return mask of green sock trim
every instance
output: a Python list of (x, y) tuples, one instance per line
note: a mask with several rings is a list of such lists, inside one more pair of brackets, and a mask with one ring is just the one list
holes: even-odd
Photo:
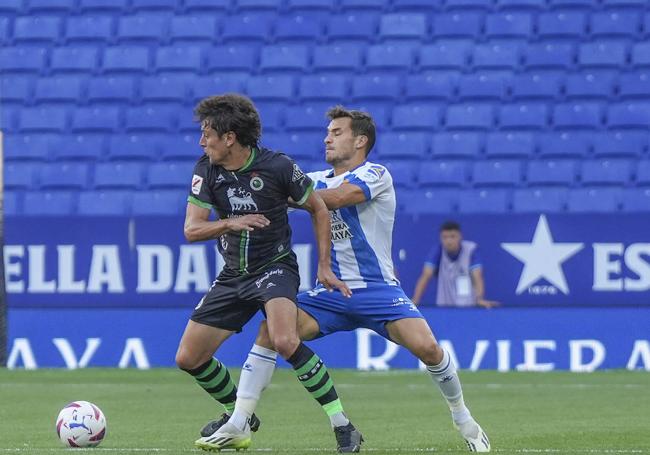
[(303, 366), (298, 369), (295, 370), (296, 374), (299, 376), (303, 375), (312, 369), (320, 359), (319, 358), (315, 353)]
[(217, 400), (218, 400), (228, 395), (234, 390), (235, 386), (235, 385), (231, 380), (230, 382), (225, 388), (218, 392), (211, 393), (210, 395)]
[(227, 369), (225, 367), (221, 367), (223, 368), (218, 372), (216, 376), (208, 382), (206, 382), (198, 381), (200, 386), (204, 388), (205, 389), (209, 389), (216, 386), (221, 383), (227, 373)]
[(327, 370), (324, 364), (323, 364), (320, 369), (316, 374), (316, 375), (311, 378), (307, 380), (301, 381), (301, 384), (306, 388), (315, 386), (323, 377), (327, 372)]
[(232, 403), (222, 403), (223, 406), (226, 412), (231, 415), (234, 411), (235, 407), (235, 402), (230, 402)]
[(317, 399), (329, 392), (333, 387), (333, 382), (330, 378), (321, 388), (313, 392), (312, 391), (312, 396), (316, 399)]
[(206, 377), (212, 373), (219, 366), (219, 362), (217, 361), (213, 358), (210, 365), (204, 372), (199, 375), (194, 377), (199, 382), (202, 378)]
[(331, 416), (340, 412), (344, 412), (343, 407), (340, 401), (340, 399), (337, 399), (333, 401), (324, 405), (322, 405), (322, 407), (328, 416)]

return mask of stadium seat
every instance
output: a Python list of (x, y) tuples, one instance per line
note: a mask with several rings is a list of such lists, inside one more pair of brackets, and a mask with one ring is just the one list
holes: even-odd
[(3, 195), (3, 212), (4, 216), (8, 216), (19, 215), (21, 208), (21, 194), (17, 192), (6, 190)]
[(649, 124), (650, 126), (650, 103), (629, 102), (627, 103), (622, 103), (610, 104), (608, 108), (607, 121), (609, 127), (620, 128), (638, 128), (647, 130)]
[(264, 131), (281, 131), (282, 129), (285, 113), (285, 104), (283, 103), (272, 102), (268, 103), (255, 103), (260, 116)]
[(330, 72), (335, 71), (354, 72), (361, 66), (362, 54), (362, 46), (349, 45), (337, 45), (315, 46), (313, 56), (313, 65), (315, 71), (322, 72)]
[(646, 98), (650, 97), (650, 71), (639, 71), (628, 73), (621, 73), (619, 80), (619, 96), (622, 98), (634, 98), (632, 99)]
[(280, 71), (284, 72), (288, 71), (303, 72), (308, 67), (309, 55), (308, 47), (303, 45), (282, 45), (280, 46), (264, 46), (261, 51), (259, 68), (264, 72)]
[(496, 8), (500, 10), (516, 10), (514, 11), (528, 10), (536, 12), (546, 9), (546, 0), (496, 0)]
[(468, 172), (467, 165), (464, 161), (438, 160), (425, 162), (418, 165), (418, 182), (420, 186), (429, 187), (461, 187), (465, 185), (467, 181)]
[(289, 10), (293, 12), (300, 11), (320, 11), (329, 12), (334, 8), (330, 0), (287, 0), (287, 6)]
[(40, 177), (40, 187), (46, 189), (75, 189), (80, 190), (88, 187), (89, 179), (89, 170), (88, 165), (76, 163), (58, 162), (60, 163), (49, 163), (42, 166)]
[(601, 42), (585, 43), (581, 44), (578, 51), (578, 64), (585, 67), (601, 67), (618, 68), (624, 65), (626, 61), (627, 51), (623, 43), (615, 41), (599, 41)]
[(95, 166), (94, 181), (94, 188), (101, 189), (136, 189), (141, 187), (143, 183), (143, 168), (141, 164), (130, 162), (113, 162), (109, 163), (99, 163)]
[(482, 146), (482, 135), (475, 133), (439, 133), (433, 135), (432, 144), (432, 151), (435, 158), (465, 159), (476, 160), (480, 154)]
[(135, 107), (126, 110), (125, 115), (126, 132), (143, 132), (147, 131), (154, 132), (167, 132), (171, 127), (176, 118), (177, 114), (176, 109), (163, 107)]
[(147, 72), (149, 65), (149, 51), (147, 47), (139, 46), (117, 46), (115, 47), (109, 47), (105, 48), (103, 58), (103, 69), (107, 72)]
[(640, 16), (635, 12), (620, 10), (621, 11), (594, 12), (591, 16), (590, 32), (593, 37), (633, 37), (639, 34), (640, 30)]
[(111, 133), (118, 129), (120, 124), (120, 108), (111, 106), (109, 107), (102, 107), (97, 106), (93, 107), (83, 107), (77, 108), (73, 111), (72, 126), (72, 131), (76, 133), (87, 132), (104, 132)]
[(129, 135), (115, 135), (111, 136), (109, 146), (109, 158), (112, 160), (154, 160), (159, 156), (160, 144), (167, 137), (148, 134), (139, 135), (135, 134)]
[(218, 71), (217, 75), (221, 75), (225, 71), (242, 71), (251, 72), (256, 67), (257, 61), (257, 51), (253, 46), (245, 45), (229, 45), (227, 46), (216, 46), (211, 48), (207, 55), (207, 68), (211, 71)]
[(198, 44), (201, 43), (210, 43), (215, 39), (217, 32), (217, 19), (208, 15), (205, 16), (192, 15), (188, 16), (173, 16), (170, 23), (170, 40), (173, 42), (189, 42)]
[(555, 39), (559, 38), (566, 39), (578, 39), (582, 37), (586, 30), (587, 20), (585, 13), (574, 11), (555, 11), (553, 12), (541, 13), (538, 17), (538, 35), (545, 40), (550, 38)]
[(458, 104), (448, 106), (446, 116), (446, 129), (490, 129), (494, 124), (494, 109), (492, 105), (486, 104)]
[(602, 0), (602, 4), (604, 8), (611, 9), (616, 9), (622, 7), (644, 7), (647, 5), (646, 0)]
[(186, 189), (191, 178), (195, 163), (186, 161), (166, 162), (154, 163), (148, 166), (147, 171), (147, 182), (149, 188), (164, 188), (169, 189), (173, 188)]
[(486, 17), (485, 32), (488, 39), (502, 38), (513, 39), (526, 39), (532, 35), (533, 25), (533, 17), (530, 13), (524, 12), (510, 12), (506, 13), (496, 13), (490, 14)]
[(567, 205), (569, 211), (575, 213), (614, 213), (618, 211), (623, 192), (618, 188), (580, 188), (569, 190)]
[(361, 12), (365, 14), (372, 12), (380, 12), (388, 6), (385, 0), (340, 0), (340, 7), (345, 11)]
[(352, 85), (352, 96), (355, 101), (374, 100), (390, 100), (397, 99), (401, 94), (401, 80), (398, 76), (385, 75), (364, 75), (354, 77)]
[(512, 83), (512, 97), (517, 100), (542, 99), (550, 101), (556, 100), (560, 95), (562, 86), (564, 79), (564, 74), (555, 72), (550, 73), (546, 72), (528, 72), (514, 76)]
[(42, 43), (54, 43), (58, 42), (61, 34), (62, 24), (61, 18), (49, 16), (35, 15), (37, 16), (26, 16), (18, 17), (14, 20), (13, 35), (14, 42), (19, 43), (29, 43), (33, 44)]
[(34, 79), (25, 75), (12, 75), (6, 75), (0, 76), (0, 94), (3, 107), (10, 103), (15, 103), (20, 105), (27, 104), (31, 104), (33, 91), (35, 84)]
[(437, 106), (426, 104), (408, 104), (406, 105), (396, 105), (393, 110), (392, 125), (395, 130), (400, 131), (418, 130), (429, 131), (436, 129), (440, 123), (441, 112)]
[(528, 161), (526, 177), (529, 185), (560, 186), (568, 187), (573, 185), (577, 178), (577, 168), (576, 161), (572, 160), (546, 160), (538, 161)]
[(596, 185), (608, 185), (623, 186), (631, 181), (632, 169), (632, 161), (617, 159), (619, 160), (587, 160), (582, 162), (581, 179), (583, 184), (595, 186)]
[(55, 216), (70, 215), (74, 213), (76, 208), (76, 200), (73, 193), (69, 191), (29, 191), (24, 194), (22, 214), (30, 216)]
[(429, 135), (425, 133), (385, 133), (378, 137), (377, 144), (377, 153), (383, 159), (389, 158), (394, 159), (404, 159), (408, 158), (423, 159), (428, 154), (429, 144)]
[(501, 43), (497, 44), (479, 44), (474, 47), (472, 59), (472, 65), (474, 68), (487, 69), (493, 69), (512, 70), (518, 67), (520, 62), (520, 53), (518, 45), (506, 43)]
[(249, 96), (255, 100), (265, 100), (290, 102), (294, 97), (294, 78), (290, 76), (254, 76), (249, 79), (246, 92)]
[(130, 214), (133, 193), (129, 191), (86, 191), (79, 194), (79, 199), (77, 212), (79, 215), (102, 216), (122, 216)]
[(601, 73), (591, 71), (567, 75), (565, 88), (566, 98), (571, 99), (590, 98), (607, 99), (613, 96), (615, 81), (615, 75), (609, 72)]
[(450, 69), (461, 70), (467, 66), (469, 48), (467, 44), (463, 42), (459, 43), (450, 41), (423, 46), (420, 51), (419, 64), (420, 68), (424, 70), (433, 69)]
[(238, 15), (230, 16), (228, 20), (224, 22), (221, 37), (225, 42), (236, 41), (266, 41), (267, 37), (271, 36), (271, 29), (272, 19), (264, 15), (244, 14)]
[(497, 101), (506, 97), (507, 89), (507, 80), (503, 77), (493, 76), (489, 74), (476, 73), (471, 75), (464, 75), (459, 78), (458, 83), (458, 95), (461, 100), (466, 100), (491, 99)]
[(458, 190), (426, 190), (420, 189), (397, 194), (397, 198), (398, 204), (402, 205), (405, 213), (414, 215), (427, 214), (442, 214), (447, 215), (456, 211), (458, 200)]
[(52, 149), (56, 160), (80, 161), (87, 160), (93, 161), (102, 159), (105, 155), (106, 147), (106, 139), (104, 135), (67, 135), (59, 137), (52, 145)]
[(596, 136), (593, 141), (594, 153), (594, 157), (601, 158), (638, 158), (644, 154), (648, 146), (648, 135), (644, 132), (610, 130), (605, 133), (601, 133)]
[(262, 13), (265, 12), (276, 12), (279, 7), (281, 3), (276, 0), (239, 0), (235, 2), (237, 10), (240, 12), (249, 12), (247, 13), (256, 12)]
[(10, 41), (9, 36), (10, 25), (11, 25), (10, 21), (8, 17), (0, 17), (0, 41), (3, 45), (3, 47)]
[(39, 175), (42, 167), (42, 163), (18, 162), (6, 162), (4, 165), (4, 188), (10, 190), (29, 190), (36, 189)]
[(177, 102), (182, 103), (188, 99), (189, 91), (189, 85), (192, 85), (193, 80), (177, 75), (172, 76), (158, 77), (146, 77), (141, 79), (141, 85), (140, 92), (142, 100), (147, 103), (154, 102)]
[[(493, 5), (493, 0), (447, 0), (443, 2), (446, 10), (459, 10), (463, 11), (480, 10), (487, 10), (492, 9)], [(423, 3), (427, 3), (423, 0), (419, 0)]]
[(429, 75), (411, 75), (406, 78), (406, 98), (413, 101), (420, 100), (448, 100), (453, 97), (455, 88), (453, 78), (445, 74), (433, 74)]
[(553, 116), (553, 122), (556, 128), (563, 129), (563, 128), (578, 129), (598, 129), (602, 124), (602, 105), (595, 103), (565, 103), (555, 105)]
[(167, 16), (151, 14), (142, 14), (130, 16), (122, 17), (118, 20), (117, 31), (117, 39), (121, 42), (147, 42), (156, 43), (162, 36), (168, 36), (169, 30), (169, 21)]
[(435, 38), (453, 37), (456, 38), (462, 37), (469, 38), (475, 38), (479, 36), (482, 30), (483, 17), (479, 12), (457, 12), (436, 14), (433, 19), (433, 24), (432, 33)]
[(427, 36), (428, 28), (426, 15), (414, 13), (399, 13), (395, 14), (386, 14), (381, 17), (379, 27), (379, 34), (381, 38), (385, 40), (400, 39), (406, 39), (423, 40)]
[(487, 135), (485, 148), (486, 158), (513, 158), (528, 159), (533, 156), (535, 149), (535, 140), (533, 135), (528, 133), (502, 132), (495, 132)]
[(82, 11), (91, 11), (114, 12), (126, 12), (128, 0), (80, 0), (79, 6)]
[(340, 100), (347, 98), (348, 90), (347, 78), (339, 75), (316, 75), (312, 76), (305, 76), (300, 79), (299, 84), (299, 95), (302, 100), (330, 100), (333, 102), (340, 102)]
[(54, 108), (56, 107), (40, 108), (28, 107), (20, 110), (19, 115), (19, 127), (22, 132), (37, 132), (41, 133), (46, 132), (60, 133), (64, 131), (67, 125), (68, 111), (64, 108)]
[(641, 186), (650, 186), (650, 159), (645, 159), (639, 161), (636, 166), (636, 185)]
[(261, 143), (265, 146), (273, 150), (282, 151), (297, 160), (319, 160), (323, 163), (322, 167), (325, 167), (324, 160), (325, 147), (324, 142), (325, 130), (317, 132), (307, 131), (296, 131), (289, 133), (269, 133), (263, 135)]
[[(45, 61), (46, 53), (45, 49), (37, 48), (15, 47), (3, 47), (0, 50), (0, 72), (4, 75), (15, 72), (20, 73), (28, 72), (33, 73), (39, 73), (45, 66)], [(53, 54), (52, 59), (55, 59)]]
[(231, 0), (184, 0), (185, 9), (193, 13), (204, 13), (208, 11), (212, 13), (222, 13), (228, 9), (231, 5)]
[(373, 45), (368, 47), (366, 57), (366, 66), (369, 71), (390, 71), (404, 73), (408, 72), (413, 65), (414, 53), (414, 47), (404, 44), (390, 44), (388, 45)]
[(394, 186), (401, 189), (412, 188), (415, 186), (415, 168), (416, 164), (408, 161), (391, 161), (382, 163), (388, 170), (392, 178)]
[(327, 31), (327, 39), (332, 42), (369, 41), (369, 37), (376, 36), (378, 28), (378, 20), (377, 16), (370, 14), (355, 14), (346, 14), (333, 16), (328, 22)]
[(135, 216), (161, 215), (178, 215), (184, 212), (186, 208), (187, 192), (180, 189), (176, 190), (155, 190), (144, 192), (136, 192), (133, 196), (132, 214)]
[(536, 43), (528, 45), (524, 53), (525, 57), (525, 66), (530, 69), (554, 69), (565, 70), (571, 67), (575, 64), (575, 54), (574, 45), (567, 43)]
[(169, 137), (167, 136), (165, 140), (160, 142), (160, 157), (164, 160), (187, 160), (195, 162), (202, 156), (203, 152), (199, 144), (200, 136), (198, 133), (198, 124), (195, 123), (194, 126), (197, 132), (196, 134), (176, 135)]
[(247, 77), (241, 75), (236, 73), (234, 74), (224, 73), (219, 75), (209, 76), (197, 77), (192, 84), (191, 88), (193, 92), (193, 99), (195, 102), (206, 97), (219, 93), (243, 92), (244, 86), (247, 81)]
[(564, 212), (566, 205), (566, 201), (568, 197), (568, 189), (564, 188), (528, 188), (524, 189), (516, 189), (513, 193), (513, 211), (517, 213), (553, 213)]
[(304, 131), (309, 130), (315, 132), (319, 132), (324, 133), (326, 127), (328, 122), (325, 116), (325, 113), (327, 109), (327, 105), (315, 105), (312, 103), (306, 104), (308, 105), (291, 106), (286, 109), (286, 127), (288, 131)]
[(392, 110), (392, 104), (380, 101), (369, 101), (362, 103), (352, 103), (346, 107), (364, 112), (370, 113), (374, 120), (378, 131), (387, 131), (389, 128), (389, 121)]
[(633, 66), (638, 67), (650, 67), (650, 42), (639, 42), (633, 45), (631, 55), (631, 62)]
[(300, 42), (304, 44), (310, 44), (316, 41), (321, 37), (323, 25), (316, 19), (301, 15), (295, 15), (287, 16), (281, 15), (277, 20), (275, 24), (275, 41), (280, 43), (289, 42)]
[(622, 210), (625, 212), (648, 212), (648, 207), (650, 207), (650, 188), (636, 188), (624, 190), (622, 197)]
[[(7, 14), (16, 14), (23, 9), (24, 4), (24, 0), (6, 0), (0, 3), (0, 13)], [(384, 2), (384, 0), (375, 0), (378, 1)], [(361, 0), (359, 1), (365, 1)], [(358, 1), (360, 0), (355, 0)]]
[(51, 53), (50, 64), (50, 68), (53, 73), (62, 72), (76, 72), (91, 73), (97, 71), (98, 50), (92, 47), (75, 47), (67, 46), (63, 47), (54, 48)]
[(81, 101), (82, 85), (82, 79), (75, 76), (62, 76), (56, 77), (41, 78), (37, 80), (35, 85), (34, 100), (36, 104), (42, 103), (61, 102), (78, 103)]
[(135, 99), (136, 89), (136, 78), (120, 76), (111, 76), (107, 77), (95, 77), (90, 79), (88, 83), (87, 97), (90, 102), (109, 102), (130, 103)]
[(29, 0), (26, 5), (28, 13), (32, 14), (36, 13), (41, 14), (45, 13), (58, 14), (63, 14), (72, 12), (75, 8), (75, 0)]
[(51, 157), (52, 149), (52, 145), (59, 136), (55, 134), (38, 134), (32, 135), (26, 134), (14, 135), (4, 134), (4, 159), (8, 161), (31, 160), (39, 162), (45, 162)]
[(16, 131), (16, 124), (18, 113), (18, 109), (5, 106), (0, 110), (0, 128), (5, 132), (12, 132)]
[(549, 0), (549, 4), (550, 8), (554, 9), (575, 8), (579, 8), (587, 10), (594, 8), (597, 0)]
[(481, 189), (479, 190), (465, 190), (459, 193), (458, 208), (459, 213), (505, 213), (509, 211), (510, 201), (509, 199), (510, 191), (502, 189)]
[(523, 102), (514, 104), (502, 104), (499, 119), (501, 128), (506, 129), (544, 129), (548, 124), (548, 106), (544, 103), (526, 103)]
[(158, 72), (176, 72), (197, 73), (204, 66), (201, 49), (195, 46), (171, 46), (169, 47), (160, 47), (156, 50), (155, 57), (155, 67)]
[(65, 38), (67, 43), (76, 42), (85, 43), (94, 41), (107, 42), (112, 39), (112, 33), (113, 21), (111, 17), (107, 16), (74, 16), (67, 19), (66, 24)]
[(131, 8), (136, 11), (141, 11), (172, 12), (176, 10), (182, 2), (178, 0), (132, 0)]
[(539, 146), (539, 155), (543, 158), (583, 158), (590, 152), (590, 139), (594, 133), (574, 132), (556, 132), (544, 134), (538, 136)]
[(519, 161), (513, 160), (490, 160), (486, 161), (480, 161), (474, 162), (472, 172), (472, 180), (475, 187), (511, 187), (519, 185), (521, 181), (521, 165)]

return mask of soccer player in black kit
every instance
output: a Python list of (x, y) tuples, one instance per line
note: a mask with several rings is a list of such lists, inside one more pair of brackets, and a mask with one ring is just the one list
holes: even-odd
[[(222, 420), (237, 430), (236, 437), (223, 436), (224, 426), (218, 438), (206, 433), (194, 445), (206, 450), (243, 449), (250, 447), (250, 431), (258, 429), (259, 421), (254, 414), (239, 413), (231, 418), (237, 397), (245, 405), (247, 397), (237, 396), (237, 390), (226, 367), (212, 356), (224, 341), (243, 327), (260, 308), (265, 313), (271, 339), (277, 352), (292, 365), (300, 381), (325, 410), (335, 431), (339, 451), (358, 451), (362, 437), (346, 417), (326, 367), (317, 355), (301, 342), (298, 336), (296, 297), (299, 285), (298, 265), (291, 249), (291, 233), (287, 213), (289, 199), (311, 213), (319, 252), (317, 280), (330, 290), (336, 288), (345, 295), (351, 295), (350, 289), (333, 274), (330, 263), (330, 218), (326, 206), (313, 190), (313, 183), (289, 157), (258, 146), (261, 127), (259, 116), (252, 102), (242, 95), (228, 94), (203, 99), (195, 109), (202, 131), (200, 143), (205, 153), (196, 164), (187, 205), (184, 232), (189, 242), (215, 239), (226, 264), (210, 289), (195, 308), (185, 329), (176, 356), (176, 364), (195, 378), (196, 382), (226, 408)], [(275, 353), (269, 349), (254, 353), (255, 358), (245, 364), (242, 373), (256, 381), (255, 362), (275, 362)], [(211, 208), (218, 214), (218, 221), (209, 221)]]

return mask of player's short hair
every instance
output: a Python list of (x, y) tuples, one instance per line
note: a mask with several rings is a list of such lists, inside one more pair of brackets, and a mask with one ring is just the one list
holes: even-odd
[(459, 223), (455, 221), (449, 220), (450, 221), (446, 221), (441, 225), (440, 230), (440, 232), (445, 231), (456, 231), (461, 232), (461, 228)]
[(326, 114), (329, 119), (332, 120), (346, 117), (351, 119), (351, 128), (354, 136), (365, 135), (368, 139), (367, 147), (365, 152), (366, 156), (369, 154), (375, 143), (376, 137), (376, 125), (371, 115), (366, 112), (355, 110), (348, 110), (340, 104), (329, 109)]
[(195, 117), (201, 123), (207, 120), (211, 128), (215, 130), (220, 136), (231, 131), (235, 133), (238, 141), (241, 145), (252, 147), (256, 146), (261, 135), (261, 124), (260, 117), (252, 101), (243, 95), (229, 93), (224, 95), (212, 96), (201, 100), (194, 110)]

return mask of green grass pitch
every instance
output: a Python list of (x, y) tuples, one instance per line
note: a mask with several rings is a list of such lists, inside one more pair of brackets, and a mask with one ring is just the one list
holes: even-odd
[[(221, 413), (221, 409), (184, 373), (171, 369), (155, 369), (147, 371), (107, 369), (89, 369), (73, 371), (55, 370), (21, 371), (0, 370), (0, 454), (42, 454), (71, 453), (60, 444), (54, 431), (54, 421), (61, 407), (73, 400), (87, 400), (98, 404), (107, 416), (108, 430), (106, 438), (99, 448), (73, 450), (85, 453), (147, 454), (204, 453), (192, 447), (198, 431), (206, 421)], [(650, 454), (650, 375), (646, 372), (611, 371), (590, 374), (461, 372), (467, 404), (491, 438), (493, 452), (503, 454)], [(415, 453), (465, 453), (464, 444), (452, 426), (447, 408), (426, 373), (413, 371), (368, 372), (330, 370), (348, 415), (362, 432), (366, 441), (361, 451), (376, 454)], [(325, 414), (302, 388), (290, 371), (278, 368), (271, 385), (264, 395), (258, 410), (262, 425), (249, 452), (274, 454), (335, 453), (335, 441)]]

